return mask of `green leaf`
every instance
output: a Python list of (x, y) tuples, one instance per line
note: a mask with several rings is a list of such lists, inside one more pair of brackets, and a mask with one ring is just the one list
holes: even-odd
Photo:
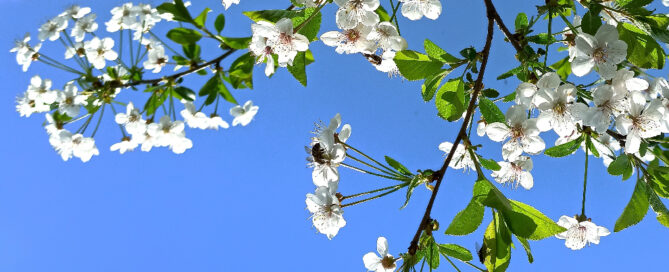
[(484, 235), (485, 261), (484, 263), (488, 270), (494, 272), (501, 272), (507, 270), (511, 256), (511, 240), (509, 231), (504, 222), (497, 212), (493, 214), (493, 219), (486, 230)]
[(210, 78), (202, 87), (198, 93), (199, 96), (206, 96), (205, 102), (204, 103), (205, 105), (209, 105), (216, 101), (216, 97), (218, 96), (218, 86), (222, 83), (220, 79), (220, 74), (216, 74)]
[(566, 80), (571, 73), (571, 62), (569, 62), (569, 57), (565, 57), (565, 58), (551, 65), (550, 67), (556, 71), (556, 72), (560, 77), (563, 81)]
[(180, 99), (184, 99), (190, 101), (194, 101), (196, 97), (196, 96), (195, 92), (190, 89), (185, 87), (180, 86), (175, 88), (174, 89), (174, 93), (176, 93), (176, 95), (175, 96)]
[(495, 98), (499, 96), (499, 92), (497, 90), (489, 88), (482, 90), (483, 97), (484, 96), (488, 98)]
[(490, 100), (482, 96), (479, 100), (479, 108), (484, 118), (487, 123), (494, 123), (498, 122), (503, 123), (505, 122), (505, 116), (503, 112)]
[(297, 16), (301, 11), (287, 10), (261, 10), (259, 11), (251, 11), (243, 12), (244, 15), (255, 22), (262, 21), (266, 21), (274, 23), (278, 21), (283, 18), (291, 18)]
[(609, 165), (607, 170), (609, 174), (616, 176), (622, 175), (624, 180), (625, 180), (630, 177), (633, 171), (633, 169), (628, 157), (626, 154), (622, 154), (619, 156)]
[(156, 8), (160, 14), (164, 14), (166, 13), (174, 15), (172, 19), (177, 21), (184, 22), (192, 23), (193, 21), (192, 17), (187, 9), (184, 4), (182, 0), (176, 0), (171, 3), (167, 2), (160, 5)]
[(474, 186), (473, 199), (482, 205), (496, 209), (500, 211), (511, 211), (512, 207), (511, 202), (498, 190), (496, 186), (486, 179), (479, 179)]
[[(319, 31), (320, 31), (322, 16), (319, 10), (318, 13), (297, 32), (303, 35), (310, 41), (314, 41), (319, 40), (317, 36)], [(302, 12), (301, 12), (292, 18), (293, 26), (297, 27), (304, 22), (318, 9), (315, 8), (307, 8)]]
[(493, 171), (498, 171), (502, 168), (501, 167), (495, 160), (490, 159), (486, 159), (477, 154), (478, 159), (481, 165), (482, 166), (487, 169)]
[(414, 175), (408, 169), (408, 168), (403, 165), (392, 158), (388, 156), (385, 156), (385, 160), (391, 167), (395, 169), (402, 174), (412, 176), (410, 175)]
[(649, 186), (660, 196), (665, 198), (669, 198), (669, 167), (654, 166), (652, 167), (648, 167), (649, 176), (646, 177), (649, 182)]
[(438, 88), (446, 74), (442, 72), (436, 75), (427, 77), (421, 87), (421, 93), (423, 98), (425, 102), (427, 102), (433, 99)]
[(666, 55), (662, 47), (654, 38), (635, 26), (627, 23), (620, 23), (618, 26), (619, 35), (620, 40), (626, 42), (628, 46), (627, 51), (627, 59), (633, 64), (641, 68), (662, 69), (665, 63)]
[(557, 158), (567, 156), (572, 154), (577, 151), (583, 141), (583, 136), (581, 136), (576, 139), (566, 143), (556, 146), (550, 148), (545, 151), (544, 154), (553, 157)]
[(636, 8), (643, 7), (651, 3), (652, 3), (653, 0), (615, 0), (615, 2), (619, 7), (623, 9)]
[(218, 15), (215, 21), (214, 25), (217, 32), (219, 34), (221, 33), (225, 26), (225, 18), (224, 14), (219, 14), (221, 15)]
[(169, 31), (168, 30), (167, 37), (177, 43), (182, 45), (186, 45), (195, 43), (201, 39), (202, 37), (201, 33), (195, 30), (183, 28), (176, 28)]
[(168, 91), (161, 88), (158, 88), (153, 91), (153, 93), (150, 97), (145, 104), (144, 109), (146, 112), (147, 116), (150, 116), (154, 114), (159, 107), (163, 105), (163, 104), (167, 98), (168, 95), (165, 93)]
[(669, 228), (669, 211), (665, 205), (662, 202), (656, 193), (651, 191), (649, 193), (649, 202), (650, 206), (652, 209), (656, 214), (656, 218), (660, 224), (661, 223), (664, 226), (668, 228)]
[(586, 33), (594, 36), (596, 32), (602, 24), (601, 17), (600, 19), (599, 12), (601, 11), (601, 7), (596, 5), (592, 5), (586, 14), (582, 17), (581, 30)]
[(450, 224), (444, 234), (451, 235), (455, 235), (460, 236), (469, 234), (473, 232), (479, 227), (482, 222), (484, 214), (484, 206), (482, 205), (473, 198), (469, 203), (466, 208), (456, 214), (453, 220)]
[(530, 36), (526, 37), (528, 41), (534, 43), (542, 45), (549, 45), (557, 42), (557, 40), (554, 36), (550, 35), (547, 33), (539, 33), (539, 34), (532, 36)]
[(465, 106), (464, 83), (461, 79), (453, 79), (442, 86), (437, 92), (435, 102), (438, 113), (439, 116), (449, 121), (455, 121), (461, 118), (466, 109)]
[(253, 88), (252, 76), (253, 68), (255, 63), (255, 59), (250, 53), (246, 53), (235, 60), (231, 65), (229, 71), (229, 79), (231, 84), (233, 88), (237, 89), (249, 87), (247, 88)]
[(614, 227), (614, 232), (618, 232), (624, 229), (637, 224), (644, 218), (648, 211), (649, 207), (649, 189), (647, 184), (642, 180), (638, 180), (631, 198), (620, 217), (617, 220)]
[(226, 45), (231, 48), (234, 49), (240, 50), (247, 49), (252, 39), (252, 37), (244, 37), (236, 38), (222, 37), (223, 40)]
[(525, 238), (531, 240), (539, 240), (554, 236), (556, 234), (566, 231), (566, 229), (560, 226), (545, 215), (533, 207), (524, 203), (510, 199), (512, 210), (510, 211), (502, 211), (507, 224), (512, 233), (519, 237)]
[(529, 27), (529, 24), (527, 16), (525, 13), (519, 13), (516, 18), (515, 21), (515, 29), (517, 33), (520, 30), (525, 29)]
[(194, 24), (199, 28), (203, 28), (205, 25), (208, 13), (211, 12), (211, 9), (207, 8), (205, 8), (205, 10), (193, 20)]
[(412, 81), (424, 79), (431, 75), (435, 74), (441, 71), (441, 67), (443, 66), (443, 62), (429, 57), (429, 56), (410, 50), (402, 50), (404, 51), (397, 52), (394, 60), (401, 74), (407, 79)]
[(294, 78), (299, 81), (302, 85), (306, 87), (307, 86), (306, 63), (306, 56), (305, 58), (306, 53), (304, 52), (299, 52), (296, 56), (293, 62), (293, 65), (287, 67), (287, 68)]
[(460, 260), (464, 262), (470, 261), (474, 259), (470, 251), (463, 247), (459, 245), (453, 244), (442, 244), (440, 245), (439, 246), (439, 251), (442, 255), (452, 257)]
[(422, 235), (419, 242), (419, 249), (424, 257), (426, 262), (431, 269), (438, 269), (440, 262), (440, 246), (434, 240), (433, 236), (427, 235)]
[(528, 241), (524, 238), (516, 236), (517, 239), (519, 240), (527, 255), (529, 264), (530, 263), (533, 263), (533, 256), (531, 252), (530, 246)]
[(440, 61), (444, 63), (451, 64), (456, 63), (462, 61), (462, 60), (455, 57), (448, 53), (444, 50), (428, 39), (427, 38), (424, 42), (424, 48), (428, 56), (432, 58)]
[(381, 22), (389, 21), (391, 17), (390, 16), (386, 10), (380, 5), (379, 6), (375, 11), (376, 14), (379, 15), (380, 21)]
[(224, 83), (222, 79), (222, 74), (219, 73), (218, 76), (219, 77), (218, 82), (218, 94), (222, 97), (227, 101), (236, 105), (238, 105), (239, 104), (230, 92)]
[(405, 208), (408, 204), (413, 193), (414, 189), (422, 183), (422, 180), (420, 175), (417, 175), (412, 178), (407, 187), (407, 189), (405, 201), (401, 207), (399, 208), (401, 209)]

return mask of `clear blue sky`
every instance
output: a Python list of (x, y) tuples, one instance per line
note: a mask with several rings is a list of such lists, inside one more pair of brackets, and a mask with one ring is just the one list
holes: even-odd
[[(380, 234), (388, 238), (392, 255), (405, 251), (423, 213), (429, 194), (423, 187), (418, 188), (409, 206), (400, 211), (404, 193), (345, 209), (347, 224), (331, 242), (312, 227), (304, 202), (306, 193), (312, 192), (311, 169), (307, 168), (303, 146), (307, 145), (315, 120), (328, 120), (338, 111), (354, 129), (349, 143), (376, 156), (391, 155), (413, 169), (439, 168), (443, 158), (436, 146), (443, 141), (453, 141), (458, 124), (449, 124), (437, 117), (434, 104), (421, 101), (420, 83), (390, 78), (374, 69), (359, 55), (341, 56), (320, 42), (310, 44), (317, 61), (308, 67), (309, 87), (303, 88), (283, 68), (271, 79), (264, 78), (261, 66), (255, 70), (255, 89), (233, 92), (239, 101), (253, 100), (261, 109), (250, 126), (219, 131), (186, 130), (195, 147), (180, 156), (164, 149), (120, 155), (107, 149), (121, 137), (109, 114), (96, 138), (101, 154), (85, 164), (77, 160), (63, 162), (49, 145), (41, 114), (25, 120), (15, 112), (15, 97), (25, 90), (33, 74), (52, 79), (59, 89), (70, 77), (37, 64), (24, 74), (8, 51), (26, 31), (36, 36), (37, 27), (72, 3), (91, 6), (101, 23), (109, 18), (109, 10), (122, 1), (0, 0), (2, 35), (0, 106), (4, 132), (0, 134), (0, 173), (0, 271), (22, 272), (57, 271), (364, 271), (362, 255), (375, 249), (375, 241)], [(600, 245), (574, 252), (564, 247), (564, 241), (552, 238), (531, 243), (536, 263), (529, 265), (522, 248), (514, 249), (510, 271), (616, 271), (662, 269), (669, 237), (668, 232), (650, 214), (638, 225), (603, 238)], [(556, 221), (562, 215), (579, 213), (583, 172), (583, 152), (565, 159), (534, 156), (534, 188), (530, 191), (502, 188), (507, 197), (532, 204)], [(485, 25), (483, 1), (442, 0), (445, 11), (437, 21), (424, 20), (412, 22), (400, 16), (401, 30), (411, 49), (422, 50), (422, 41), (427, 36), (451, 53), (471, 45), (483, 48)], [(635, 183), (608, 176), (599, 158), (591, 162), (587, 211), (596, 223), (611, 229), (630, 197)], [(443, 243), (458, 243), (473, 251), (477, 241), (481, 241), (483, 227), (468, 237), (443, 236), (444, 227), (470, 199), (474, 176), (449, 170), (432, 215), (443, 224), (436, 241)], [(493, 78), (516, 65), (511, 46), (496, 32), (485, 84), (506, 94), (519, 84), (515, 78), (496, 82)], [(227, 11), (226, 36), (250, 36), (250, 22), (240, 11), (285, 8), (289, 1), (244, 0)], [(340, 191), (354, 193), (384, 186), (387, 181), (342, 169)], [(499, 11), (510, 26), (519, 10), (532, 14), (543, 1), (496, 0)], [(484, 155), (501, 161), (501, 145), (479, 137), (473, 142), (485, 144)], [(335, 30), (333, 6), (324, 9), (324, 22), (321, 32)], [(211, 6), (217, 13), (223, 11), (218, 0), (195, 0), (195, 12)], [(63, 53), (60, 43), (47, 43), (42, 49), (58, 57)], [(199, 89), (205, 78), (188, 79), (188, 86)], [(206, 57), (221, 53), (211, 45), (203, 50)], [(551, 132), (543, 134), (550, 147), (556, 136)], [(135, 95), (128, 90), (118, 98), (125, 101)], [(555, 61), (567, 54), (551, 52)], [(658, 10), (667, 9), (656, 3)]]

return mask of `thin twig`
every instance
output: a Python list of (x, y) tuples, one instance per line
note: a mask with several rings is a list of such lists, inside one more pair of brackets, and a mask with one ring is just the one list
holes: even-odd
[[(484, 48), (482, 52), (482, 58), (480, 70), (474, 86), (474, 91), (467, 109), (466, 115), (459, 131), (453, 144), (453, 147), (450, 151), (440, 170), (437, 173), (436, 182), (431, 196), (420, 224), (414, 236), (408, 249), (409, 254), (414, 255), (418, 248), (418, 242), (421, 233), (425, 228), (430, 220), (431, 211), (447, 168), (453, 158), (458, 145), (461, 141), (466, 132), (467, 127), (475, 111), (475, 107), (478, 95), (479, 95), (483, 86), (482, 82), (485, 73), (493, 37), (494, 30), (493, 30), (496, 12), (492, 3), (491, 0), (484, 0), (486, 6), (488, 22), (486, 40)], [(501, 18), (497, 24), (502, 25)]]

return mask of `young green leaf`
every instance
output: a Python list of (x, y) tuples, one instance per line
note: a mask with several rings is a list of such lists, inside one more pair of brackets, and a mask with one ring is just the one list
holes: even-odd
[(182, 0), (176, 0), (171, 3), (167, 2), (160, 5), (156, 8), (159, 13), (163, 14), (167, 13), (172, 15), (172, 19), (176, 21), (192, 23), (193, 21), (192, 17), (187, 9), (184, 4)]
[(563, 81), (566, 80), (571, 73), (571, 62), (569, 61), (569, 57), (565, 57), (565, 58), (551, 65), (550, 67), (556, 71), (556, 72), (560, 77)]
[(495, 161), (491, 159), (486, 159), (479, 155), (477, 155), (478, 159), (478, 160), (483, 167), (489, 170), (494, 171), (499, 171), (501, 168), (501, 166)]
[(262, 10), (258, 11), (251, 11), (243, 12), (244, 15), (255, 22), (262, 21), (266, 21), (274, 23), (278, 21), (283, 18), (291, 18), (296, 16), (302, 11), (286, 10)]
[(441, 71), (441, 69), (444, 63), (438, 60), (429, 57), (429, 56), (410, 50), (404, 50), (396, 53), (394, 60), (401, 74), (407, 79), (412, 81), (424, 79), (431, 75), (435, 74)]
[(465, 106), (464, 83), (461, 79), (454, 79), (444, 84), (437, 92), (435, 102), (439, 116), (449, 121), (455, 121), (461, 118), (466, 109)]
[(484, 214), (485, 209), (483, 205), (482, 205), (473, 198), (469, 203), (466, 208), (456, 214), (453, 220), (450, 224), (444, 234), (451, 235), (457, 235), (457, 236), (469, 234), (473, 232), (479, 227), (482, 222)]
[(205, 8), (205, 10), (193, 20), (194, 24), (199, 28), (203, 28), (205, 25), (208, 13), (212, 11), (211, 10), (210, 8)]
[(633, 171), (633, 169), (628, 157), (626, 154), (622, 154), (619, 156), (609, 165), (607, 170), (609, 174), (616, 176), (623, 175), (623, 179), (627, 179), (624, 177), (629, 177)]
[(668, 228), (669, 228), (669, 211), (665, 205), (663, 204), (658, 196), (655, 192), (650, 191), (649, 194), (649, 203), (652, 209), (656, 214), (656, 218), (660, 224), (661, 223), (664, 226)]
[(428, 39), (427, 38), (424, 42), (424, 48), (428, 56), (432, 58), (440, 61), (444, 63), (450, 64), (462, 61), (448, 53), (444, 50)]
[(482, 205), (496, 209), (500, 211), (508, 211), (512, 210), (512, 206), (510, 201), (498, 190), (496, 186), (486, 179), (481, 179), (476, 182), (474, 186), (473, 199)]
[(202, 34), (195, 30), (183, 28), (175, 28), (167, 32), (167, 37), (173, 41), (179, 44), (183, 45), (194, 44), (202, 38)]
[[(307, 22), (298, 32), (306, 37), (310, 41), (314, 41), (319, 40), (317, 36), (319, 31), (320, 31), (322, 16), (319, 10), (315, 16), (313, 13), (316, 12), (316, 8), (307, 8), (303, 11), (292, 18), (293, 25), (295, 28), (303, 23)], [(306, 20), (311, 17), (310, 21), (306, 22), (307, 21)]]
[(221, 15), (218, 15), (215, 21), (214, 26), (218, 34), (220, 34), (223, 30), (225, 26), (225, 18), (224, 14), (219, 14)]
[(488, 268), (488, 271), (497, 272), (501, 272), (506, 271), (510, 262), (511, 254), (511, 240), (509, 231), (501, 217), (498, 213), (494, 213), (493, 219), (486, 230), (484, 236), (484, 245), (486, 249), (484, 265)]
[(479, 108), (484, 118), (487, 123), (494, 123), (498, 122), (503, 123), (505, 122), (505, 116), (503, 112), (490, 100), (482, 96), (479, 100)]
[(545, 215), (533, 207), (524, 203), (510, 199), (512, 210), (510, 211), (501, 211), (511, 232), (517, 236), (531, 240), (539, 240), (554, 236), (556, 234), (566, 231), (563, 227), (561, 227), (556, 223)]
[(304, 52), (299, 52), (296, 56), (293, 62), (293, 65), (287, 67), (287, 68), (294, 78), (299, 81), (302, 85), (306, 87), (307, 86), (306, 63), (306, 53)]
[(442, 255), (455, 258), (465, 262), (473, 260), (473, 256), (469, 250), (459, 245), (453, 244), (440, 244), (439, 247), (439, 251)]
[(634, 25), (626, 23), (620, 23), (618, 26), (619, 35), (621, 40), (627, 43), (627, 59), (633, 64), (641, 68), (647, 68), (662, 69), (665, 63), (666, 55), (664, 50), (661, 45), (659, 45), (655, 39)]
[(546, 155), (557, 158), (567, 156), (572, 154), (577, 151), (583, 141), (583, 136), (580, 136), (580, 137), (576, 139), (566, 143), (547, 149), (544, 153)]
[(614, 232), (618, 232), (624, 229), (637, 224), (644, 218), (648, 211), (649, 207), (649, 190), (648, 185), (641, 179), (637, 181), (634, 191), (630, 200), (620, 217), (617, 220), (614, 227)]
[(225, 44), (226, 45), (231, 48), (234, 49), (240, 50), (247, 49), (252, 39), (252, 37), (244, 37), (236, 38), (222, 37), (223, 40)]
[(524, 238), (516, 236), (516, 237), (519, 241), (524, 249), (527, 255), (529, 264), (530, 263), (533, 263), (533, 256), (531, 252), (530, 246), (528, 241)]
[(601, 7), (597, 5), (591, 5), (590, 8), (582, 18), (581, 26), (581, 30), (587, 34), (594, 35), (602, 24), (601, 18), (600, 18), (599, 14), (601, 10)]
[(442, 71), (441, 73), (431, 76), (427, 77), (421, 87), (421, 93), (423, 98), (425, 102), (427, 102), (433, 99), (438, 88), (446, 74), (445, 75)]
[(402, 174), (412, 176), (410, 175), (414, 175), (406, 167), (392, 158), (388, 156), (385, 156), (385, 160), (391, 167), (395, 169)]

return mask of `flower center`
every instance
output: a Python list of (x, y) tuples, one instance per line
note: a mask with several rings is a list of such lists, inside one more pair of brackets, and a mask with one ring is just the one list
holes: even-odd
[(593, 53), (592, 56), (595, 62), (600, 64), (606, 62), (608, 55), (605, 48), (596, 48)]
[(519, 125), (512, 128), (511, 129), (511, 134), (512, 138), (519, 138), (524, 136), (524, 133), (522, 127)]
[(288, 33), (281, 33), (279, 36), (279, 40), (280, 40), (282, 44), (291, 44), (292, 42), (292, 36), (287, 34)]
[(315, 162), (319, 164), (326, 164), (327, 162), (325, 151), (325, 149), (319, 144), (321, 143), (317, 143), (312, 147), (311, 154), (313, 157)]
[(385, 256), (381, 261), (382, 266), (386, 269), (391, 269), (395, 268), (395, 261), (393, 257), (389, 256)]
[(566, 111), (567, 108), (565, 104), (563, 103), (558, 103), (553, 107), (553, 111), (558, 114), (561, 115), (563, 115)]
[(350, 29), (350, 30), (345, 31), (345, 35), (349, 42), (355, 42), (361, 37), (360, 32), (354, 29)]

